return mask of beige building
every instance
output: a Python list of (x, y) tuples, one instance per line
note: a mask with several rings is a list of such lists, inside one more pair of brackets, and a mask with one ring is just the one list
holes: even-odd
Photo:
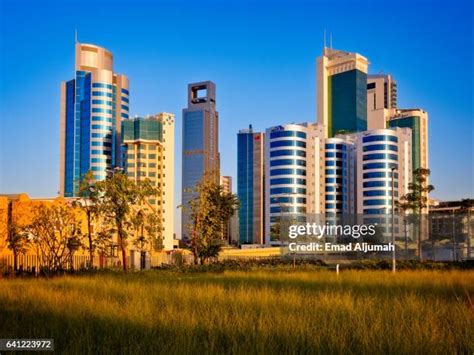
[(320, 214), (325, 212), (325, 188), (324, 184), (325, 174), (325, 129), (322, 124), (317, 123), (308, 125), (308, 134), (306, 146), (307, 148), (307, 156), (311, 158), (307, 162), (308, 167), (307, 172), (307, 213), (312, 214)]
[[(230, 176), (220, 176), (220, 185), (222, 186), (224, 195), (225, 194), (231, 194), (232, 192), (232, 177)], [(232, 222), (230, 219), (227, 225), (224, 230), (223, 237), (223, 239), (227, 241), (230, 245), (232, 242)], [(235, 215), (230, 218), (235, 218)]]
[(136, 181), (148, 179), (161, 190), (159, 195), (149, 200), (150, 204), (162, 218), (163, 232), (164, 237), (163, 241), (164, 249), (169, 250), (173, 249), (174, 241), (174, 159), (174, 129), (175, 119), (173, 114), (167, 113), (161, 113), (145, 118), (136, 118), (122, 121), (123, 140), (122, 144), (125, 170), (128, 176)]
[(230, 176), (220, 176), (220, 184), (223, 188), (223, 192), (227, 194), (232, 193), (232, 177)]
[(367, 129), (370, 130), (387, 128), (387, 122), (390, 117), (391, 111), (397, 107), (397, 84), (391, 75), (367, 75)]
[(412, 161), (413, 165), (412, 170), (414, 171), (419, 168), (429, 168), (428, 135), (428, 113), (420, 109), (416, 108), (417, 109), (393, 109), (388, 124), (389, 127), (406, 127), (412, 129), (412, 138), (413, 156)]

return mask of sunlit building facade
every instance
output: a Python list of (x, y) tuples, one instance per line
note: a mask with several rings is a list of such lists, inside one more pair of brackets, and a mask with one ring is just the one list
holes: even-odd
[(137, 182), (147, 179), (159, 190), (158, 195), (149, 198), (148, 202), (160, 217), (163, 229), (163, 247), (167, 250), (173, 249), (174, 231), (174, 158), (174, 130), (175, 118), (173, 114), (167, 113), (160, 113), (146, 118), (135, 118), (122, 121), (122, 141), (123, 167), (129, 178)]
[(388, 123), (389, 127), (396, 128), (394, 127), (406, 128), (410, 128), (412, 132), (412, 168), (413, 172), (419, 168), (429, 168), (428, 151), (428, 113), (420, 109), (397, 109), (394, 110)]
[(391, 113), (397, 106), (397, 84), (391, 75), (367, 75), (367, 129), (370, 130), (387, 128), (387, 121), (389, 120)]
[(392, 207), (392, 172), (394, 187), (393, 193), (395, 198), (394, 205), (400, 197), (408, 191), (408, 186), (412, 179), (412, 165), (411, 130), (406, 128), (395, 128), (393, 129), (383, 129), (368, 131), (357, 135), (355, 143), (356, 149), (356, 177), (357, 187), (356, 191), (357, 213), (367, 215), (373, 215), (390, 214)]
[[(222, 188), (222, 193), (225, 194), (232, 194), (232, 177), (230, 176), (220, 176), (220, 184)], [(232, 219), (236, 217), (235, 213), (224, 227), (222, 239), (231, 244), (232, 242), (231, 227)]]
[(276, 237), (271, 235), (271, 225), (290, 215), (305, 214), (307, 210), (307, 167), (308, 161), (307, 148), (308, 126), (307, 122), (302, 124), (291, 124), (272, 127), (266, 130), (265, 138), (265, 234), (268, 238), (267, 245), (275, 241)]
[(120, 165), (120, 139), (121, 120), (129, 117), (129, 82), (126, 76), (113, 72), (113, 57), (111, 52), (104, 48), (89, 44), (75, 43), (75, 78), (61, 84), (60, 137), (60, 195), (67, 197), (77, 196), (80, 178), (90, 170), (96, 180), (102, 180), (106, 178), (107, 170)]
[(356, 53), (352, 53), (325, 47), (323, 50), (323, 55), (317, 58), (317, 121), (325, 127), (325, 137), (332, 137), (339, 133), (345, 132), (358, 132), (367, 130), (367, 81), (368, 59)]

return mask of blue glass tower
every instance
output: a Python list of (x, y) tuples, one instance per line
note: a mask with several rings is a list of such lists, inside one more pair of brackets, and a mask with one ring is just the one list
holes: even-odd
[(215, 84), (210, 81), (188, 84), (188, 107), (183, 110), (182, 175), (182, 206), (184, 207), (182, 211), (182, 240), (187, 241), (189, 238), (188, 233), (190, 222), (188, 216), (189, 201), (194, 195), (194, 189), (196, 185), (202, 178), (206, 172), (212, 173), (216, 183), (219, 184), (220, 172), (220, 167), (218, 147), (218, 113), (216, 110), (216, 103)]
[(253, 132), (252, 125), (248, 129), (240, 130), (237, 137), (238, 149), (238, 164), (237, 169), (238, 173), (237, 186), (237, 191), (240, 203), (239, 216), (239, 226), (240, 244), (264, 244), (264, 142), (264, 133)]
[(76, 43), (76, 65), (75, 78), (61, 84), (61, 130), (60, 195), (67, 197), (77, 196), (81, 176), (92, 170), (95, 180), (102, 180), (106, 178), (107, 170), (120, 165), (120, 141), (121, 119), (129, 117), (129, 101), (128, 80), (125, 76), (113, 73), (113, 58), (111, 53), (106, 49), (93, 45)]

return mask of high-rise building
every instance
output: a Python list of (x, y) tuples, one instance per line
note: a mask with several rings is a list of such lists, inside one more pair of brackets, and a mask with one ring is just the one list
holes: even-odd
[(120, 165), (120, 142), (121, 118), (128, 118), (129, 112), (129, 82), (126, 76), (114, 73), (112, 53), (104, 48), (89, 44), (75, 43), (75, 78), (61, 84), (60, 159), (60, 195), (68, 197), (76, 196), (78, 192), (79, 182), (82, 176), (89, 171), (93, 173), (96, 180), (105, 180), (107, 170)]
[(230, 176), (220, 176), (220, 185), (222, 186), (223, 192), (223, 193), (228, 194), (232, 193), (232, 177)]
[(264, 238), (265, 213), (264, 212), (264, 198), (265, 194), (264, 183), (265, 162), (264, 155), (264, 133), (254, 132), (251, 125), (248, 129), (244, 129), (239, 131), (237, 138), (238, 151), (237, 164), (238, 177), (237, 182), (237, 191), (240, 203), (239, 216), (239, 239), (240, 244), (261, 244), (265, 243)]
[(419, 168), (429, 168), (428, 151), (428, 113), (420, 109), (397, 109), (392, 111), (390, 119), (388, 122), (389, 127), (403, 127), (410, 128), (412, 132), (412, 172)]
[(341, 132), (358, 132), (367, 130), (367, 82), (368, 60), (364, 57), (356, 53), (351, 53), (324, 47), (322, 56), (317, 58), (317, 121), (325, 127), (325, 137), (332, 137)]
[[(232, 192), (232, 177), (230, 176), (220, 176), (220, 184), (222, 187), (222, 192), (225, 194), (231, 194)], [(232, 241), (231, 230), (231, 219), (236, 217), (235, 216), (234, 214), (228, 222), (226, 226), (224, 226), (223, 236), (223, 240), (227, 241), (230, 245)]]
[(355, 185), (354, 153), (355, 149), (351, 136), (345, 135), (326, 139), (325, 144), (325, 211), (327, 214), (354, 213)]
[(387, 122), (389, 119), (391, 110), (397, 108), (397, 84), (391, 75), (367, 75), (367, 129), (370, 130), (387, 128)]
[(189, 202), (193, 195), (193, 190), (198, 182), (201, 180), (205, 173), (210, 173), (217, 184), (219, 183), (220, 173), (220, 160), (218, 148), (218, 113), (216, 110), (216, 88), (214, 83), (210, 81), (188, 84), (188, 106), (183, 111), (182, 160), (182, 204), (184, 208), (182, 210), (182, 239), (186, 241), (188, 238), (188, 228), (189, 224), (187, 208)]
[(324, 126), (318, 123), (307, 124), (308, 130), (307, 141), (306, 145), (308, 158), (307, 163), (307, 213), (312, 214), (322, 214), (325, 210), (325, 188), (324, 184), (325, 176), (325, 130)]
[(173, 114), (167, 113), (161, 113), (145, 118), (126, 119), (122, 121), (122, 142), (123, 164), (125, 171), (129, 178), (137, 182), (148, 179), (159, 189), (159, 195), (149, 198), (148, 202), (161, 218), (163, 230), (163, 246), (165, 250), (173, 249), (174, 231), (174, 127), (175, 119)]
[(290, 124), (272, 127), (266, 130), (265, 141), (265, 236), (269, 236), (265, 244), (270, 244), (278, 240), (278, 236), (271, 234), (271, 225), (279, 221), (286, 216), (297, 214), (304, 214), (307, 210), (307, 170), (308, 162), (312, 158), (307, 155), (308, 123)]
[(411, 130), (406, 128), (396, 128), (392, 129), (381, 129), (360, 133), (355, 136), (356, 156), (356, 195), (357, 213), (367, 215), (379, 215), (391, 213), (392, 203), (392, 168), (394, 168), (394, 193), (396, 202), (399, 198), (407, 192), (408, 186), (412, 179), (411, 144), (412, 139), (411, 134)]

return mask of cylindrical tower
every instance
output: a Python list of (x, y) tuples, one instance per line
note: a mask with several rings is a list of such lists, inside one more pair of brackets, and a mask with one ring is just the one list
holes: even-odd
[(266, 234), (270, 242), (277, 240), (276, 236), (272, 236), (270, 232), (271, 225), (279, 221), (286, 216), (306, 213), (307, 173), (307, 126), (298, 124), (291, 124), (287, 125), (274, 127), (267, 129), (266, 140), (266, 178)]
[[(360, 190), (362, 193), (358, 200), (359, 210), (366, 214), (386, 214), (391, 213), (392, 203), (392, 168), (398, 169), (399, 155), (397, 131), (388, 129), (381, 129), (371, 131), (359, 137), (362, 157), (362, 165), (359, 173), (358, 173), (362, 186)], [(395, 199), (398, 199), (398, 171), (394, 170), (394, 191)]]
[(327, 214), (335, 214), (348, 213), (350, 209), (350, 197), (349, 195), (351, 190), (350, 186), (350, 158), (352, 143), (340, 138), (330, 138), (326, 140), (325, 147), (325, 210)]

